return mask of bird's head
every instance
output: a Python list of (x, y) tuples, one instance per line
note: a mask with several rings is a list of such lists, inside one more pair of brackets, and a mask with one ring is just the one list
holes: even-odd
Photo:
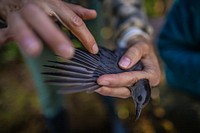
[(131, 87), (128, 88), (131, 90), (131, 94), (134, 102), (135, 102), (136, 116), (136, 121), (139, 117), (143, 107), (149, 102), (151, 95), (151, 88), (149, 84), (149, 80), (147, 79), (143, 79), (139, 80)]

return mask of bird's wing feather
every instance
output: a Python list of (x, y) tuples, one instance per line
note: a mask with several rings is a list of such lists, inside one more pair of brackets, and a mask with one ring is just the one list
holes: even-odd
[(60, 93), (70, 93), (86, 91), (92, 91), (99, 88), (100, 86), (96, 83), (97, 77), (98, 76), (95, 76), (94, 72), (99, 65), (99, 56), (97, 55), (90, 54), (87, 52), (82, 50), (76, 49), (75, 54), (73, 58), (69, 60), (63, 59), (66, 60), (61, 62), (59, 61), (49, 61), (50, 65), (45, 65), (43, 66), (51, 69), (51, 71), (49, 72), (43, 72), (48, 78), (45, 82), (52, 85), (62, 86), (62, 89), (59, 90)]
[(95, 84), (90, 84), (86, 85), (82, 86), (83, 85), (79, 86), (81, 85), (77, 86), (72, 86), (68, 88), (62, 88), (58, 90), (58, 93), (62, 93), (60, 94), (67, 93), (71, 93), (80, 92), (84, 92), (85, 91), (90, 93), (91, 92), (92, 92), (100, 87), (99, 85)]

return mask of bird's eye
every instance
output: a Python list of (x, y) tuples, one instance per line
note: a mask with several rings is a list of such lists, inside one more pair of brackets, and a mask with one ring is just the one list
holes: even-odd
[(140, 101), (141, 103), (142, 99), (142, 96), (140, 94), (137, 98), (139, 102)]

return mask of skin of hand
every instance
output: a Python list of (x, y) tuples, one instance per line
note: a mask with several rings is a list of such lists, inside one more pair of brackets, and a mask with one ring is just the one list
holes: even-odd
[(42, 46), (43, 48), (42, 41), (43, 41), (57, 54), (63, 57), (68, 58), (72, 57), (74, 52), (74, 47), (73, 49), (72, 43), (69, 39), (58, 27), (54, 22), (57, 20), (59, 21), (69, 30), (81, 41), (88, 51), (94, 54), (98, 53), (98, 48), (95, 39), (86, 26), (83, 20), (88, 20), (96, 18), (96, 11), (84, 8), (78, 5), (67, 3), (60, 0), (0, 0), (0, 15), (7, 23), (7, 27), (3, 29), (0, 29), (0, 46), (9, 41), (12, 40), (16, 41), (21, 51), (25, 53), (30, 56), (38, 56), (42, 51)]
[(131, 96), (130, 90), (126, 87), (129, 86), (133, 85), (140, 79), (149, 79), (150, 84), (153, 88), (154, 87), (158, 85), (160, 81), (160, 67), (155, 53), (152, 44), (150, 44), (146, 42), (139, 42), (135, 44), (130, 46), (127, 51), (119, 61), (119, 65), (122, 69), (126, 69), (130, 68), (134, 65), (140, 60), (141, 60), (144, 66), (144, 67), (143, 71), (137, 71), (127, 72), (116, 74), (109, 74), (103, 75), (98, 78), (97, 82), (99, 85), (103, 85), (103, 86), (95, 91), (98, 93), (106, 96), (110, 96), (122, 98), (127, 98)]

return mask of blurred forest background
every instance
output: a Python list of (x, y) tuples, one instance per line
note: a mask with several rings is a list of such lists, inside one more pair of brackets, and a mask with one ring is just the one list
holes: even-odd
[[(18, 48), (14, 43), (10, 43), (0, 48), (0, 127), (0, 133), (46, 133), (47, 131), (44, 122), (43, 117), (41, 113), (36, 91), (28, 69)], [(140, 118), (137, 122), (134, 122), (134, 105), (131, 98), (129, 99), (116, 99), (116, 107), (118, 116), (130, 133), (195, 133), (200, 132), (200, 106), (198, 100), (186, 94), (174, 91), (167, 87), (165, 81), (163, 72), (160, 87), (153, 89), (152, 100), (143, 111)], [(98, 94), (93, 94), (79, 93), (77, 94), (68, 95), (65, 99), (68, 110), (69, 111), (72, 133), (109, 133), (108, 124), (108, 118), (103, 103), (99, 99)], [(159, 28), (162, 24), (167, 10), (170, 7), (172, 0), (146, 0), (145, 3), (146, 10), (152, 24), (155, 28), (156, 34), (159, 32)], [(161, 61), (161, 67), (163, 67)]]

